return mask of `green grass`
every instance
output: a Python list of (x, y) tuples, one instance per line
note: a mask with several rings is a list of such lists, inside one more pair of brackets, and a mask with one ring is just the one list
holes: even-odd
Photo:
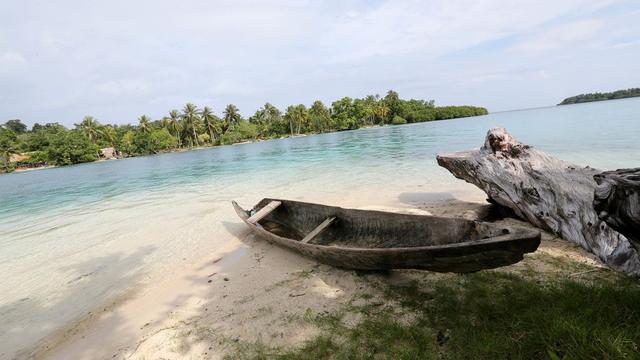
[[(278, 359), (362, 359), (379, 358), (402, 359), (640, 359), (640, 281), (615, 275), (590, 274), (588, 279), (567, 274), (579, 267), (571, 265), (563, 272), (537, 273), (528, 268), (520, 273), (488, 271), (465, 275), (427, 276), (403, 286), (393, 286), (379, 283), (389, 305), (349, 304), (336, 313), (301, 316), (322, 330), (319, 335), (294, 349), (269, 348), (260, 344), (254, 344), (235, 354), (232, 358)], [(360, 321), (349, 327), (342, 319), (350, 311), (360, 314)], [(366, 299), (370, 296), (361, 294), (355, 298)]]
[(417, 314), (416, 325), (451, 334), (439, 349), (448, 358), (457, 359), (468, 358), (511, 358), (534, 359), (549, 358), (551, 353), (560, 358), (582, 359), (637, 358), (640, 350), (640, 289), (635, 281), (621, 279), (606, 283), (588, 284), (565, 277), (546, 282), (523, 278), (519, 275), (496, 272), (484, 272), (466, 276), (456, 285), (446, 280), (437, 282), (432, 290), (425, 294), (415, 285), (391, 290), (392, 296), (396, 295), (404, 306)]

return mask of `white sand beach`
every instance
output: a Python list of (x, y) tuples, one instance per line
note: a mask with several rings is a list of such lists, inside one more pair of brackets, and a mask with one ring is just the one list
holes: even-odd
[[(167, 276), (144, 287), (132, 290), (98, 311), (87, 315), (82, 321), (69, 325), (40, 344), (29, 356), (39, 359), (216, 359), (237, 352), (242, 345), (258, 342), (273, 347), (294, 347), (318, 334), (318, 329), (299, 318), (307, 314), (329, 313), (354, 300), (354, 294), (366, 292), (372, 295), (368, 301), (379, 306), (394, 306), (384, 299), (378, 283), (391, 284), (406, 282), (410, 279), (447, 276), (426, 271), (408, 270), (365, 274), (331, 267), (274, 246), (252, 235), (241, 221), (231, 219), (224, 225), (231, 238), (217, 251), (203, 256), (195, 265)], [(408, 201), (419, 205), (407, 206), (400, 203), (358, 207), (363, 208), (426, 214), (468, 216), (487, 205), (480, 201), (433, 201), (435, 195), (415, 194)], [(567, 257), (600, 268), (592, 256), (562, 240), (545, 233), (539, 251), (560, 258)], [(546, 266), (543, 262), (527, 258), (528, 266)], [(500, 269), (507, 272), (524, 267), (521, 263)], [(357, 313), (345, 321), (358, 322)], [(515, 220), (503, 220), (524, 226), (528, 225)], [(355, 204), (344, 200), (342, 205)]]

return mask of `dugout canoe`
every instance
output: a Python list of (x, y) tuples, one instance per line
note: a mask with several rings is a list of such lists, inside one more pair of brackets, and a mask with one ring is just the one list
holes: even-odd
[(360, 270), (411, 269), (422, 269), (439, 272), (465, 273), (505, 266), (521, 261), (525, 253), (534, 252), (539, 246), (541, 237), (540, 232), (535, 230), (492, 223), (456, 218), (351, 209), (289, 200), (265, 198), (249, 210), (245, 210), (234, 201), (232, 203), (238, 216), (259, 236), (275, 244), (289, 249), (323, 263), (343, 268)]

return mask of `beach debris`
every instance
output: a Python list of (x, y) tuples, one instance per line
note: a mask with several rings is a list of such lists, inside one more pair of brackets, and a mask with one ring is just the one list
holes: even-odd
[(489, 201), (511, 209), (517, 216), (580, 246), (594, 254), (612, 269), (631, 274), (640, 274), (640, 255), (625, 236), (612, 228), (599, 217), (592, 203), (597, 184), (593, 177), (603, 174), (600, 170), (578, 166), (551, 156), (530, 146), (519, 142), (503, 128), (496, 128), (487, 132), (484, 145), (478, 150), (466, 151), (437, 156), (437, 163), (451, 172), (454, 176), (477, 186), (488, 194)]
[(224, 277), (223, 281), (224, 280), (225, 281), (229, 281), (229, 278), (228, 277)]
[(302, 292), (300, 293), (291, 293), (290, 292), (289, 297), (297, 297), (306, 295), (306, 292)]

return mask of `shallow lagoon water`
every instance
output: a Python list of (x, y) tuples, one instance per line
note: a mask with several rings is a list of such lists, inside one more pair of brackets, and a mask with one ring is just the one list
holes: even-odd
[(452, 198), (482, 200), (484, 195), (472, 186), (454, 178), (435, 163), (435, 154), (480, 147), (487, 129), (503, 125), (521, 141), (575, 163), (605, 169), (640, 166), (640, 98), (614, 101), (496, 113), (487, 116), (335, 133), (88, 164), (0, 176), (0, 358), (10, 358), (66, 324), (82, 317), (125, 292), (131, 291), (180, 267), (186, 267), (229, 240), (244, 233), (229, 204), (234, 198), (247, 207), (264, 197), (283, 197), (350, 206), (399, 205), (408, 193), (440, 193), (442, 199)]

